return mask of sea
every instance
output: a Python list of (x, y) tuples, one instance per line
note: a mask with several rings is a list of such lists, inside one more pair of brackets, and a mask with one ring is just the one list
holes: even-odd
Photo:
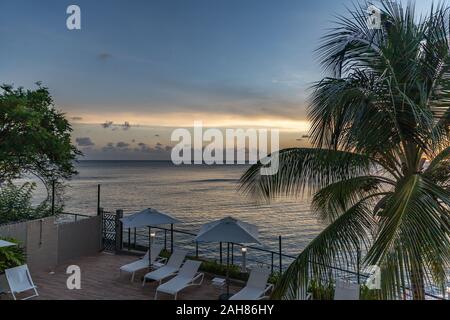
[[(100, 200), (101, 206), (107, 211), (123, 210), (125, 215), (147, 208), (153, 208), (170, 214), (183, 222), (174, 228), (194, 233), (198, 232), (203, 224), (218, 219), (230, 216), (255, 225), (259, 228), (259, 233), (261, 244), (257, 247), (278, 252), (280, 236), (283, 254), (297, 256), (324, 227), (316, 218), (310, 208), (310, 198), (281, 199), (269, 204), (257, 201), (240, 192), (238, 181), (242, 174), (248, 169), (248, 165), (187, 165), (177, 166), (168, 161), (81, 161), (76, 164), (78, 174), (64, 184), (64, 212), (95, 215), (97, 208), (97, 185), (101, 186)], [(36, 201), (46, 193), (42, 186), (36, 190)], [(189, 238), (183, 237), (183, 242), (188, 244)], [(161, 239), (162, 233), (156, 235)]]

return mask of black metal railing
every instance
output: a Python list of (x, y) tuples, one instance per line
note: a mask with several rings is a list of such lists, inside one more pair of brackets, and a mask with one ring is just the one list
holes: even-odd
[[(230, 243), (230, 258), (232, 262), (241, 260), (236, 260), (235, 247), (243, 248), (244, 247), (255, 252), (264, 253), (270, 257), (271, 257), (270, 262), (256, 258), (248, 257), (246, 259), (247, 261), (270, 266), (272, 271), (283, 271), (283, 264), (275, 264), (276, 258), (281, 261), (279, 258), (295, 259), (296, 257), (271, 250), (254, 246), (249, 246), (238, 243)], [(177, 239), (177, 242), (191, 251), (196, 257), (201, 256), (207, 256), (210, 258), (216, 258), (222, 264), (224, 260), (224, 255), (225, 251), (223, 247), (223, 243), (212, 244), (206, 243), (199, 243), (187, 238)], [(123, 249), (128, 250), (132, 250), (133, 249), (142, 251), (147, 250), (149, 238), (149, 231), (141, 229), (124, 229), (122, 234), (123, 242)], [(196, 234), (185, 230), (164, 228), (159, 226), (154, 226), (150, 228), (163, 231), (163, 237), (155, 240), (158, 241), (163, 242), (165, 249), (169, 248), (169, 238), (170, 232), (190, 237), (195, 237)], [(217, 251), (217, 246), (219, 247)]]
[(83, 214), (64, 212), (63, 212), (56, 214), (56, 215), (58, 222), (77, 222), (78, 220), (90, 218), (93, 216), (91, 215)]

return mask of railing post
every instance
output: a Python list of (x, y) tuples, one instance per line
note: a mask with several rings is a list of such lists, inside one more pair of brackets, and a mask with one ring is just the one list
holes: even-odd
[(220, 256), (220, 265), (222, 265), (222, 242), (220, 242), (220, 250), (219, 248)]
[(167, 229), (164, 229), (164, 250), (167, 250)]
[(282, 238), (280, 234), (279, 239), (279, 266), (280, 276), (282, 273)]
[(175, 252), (174, 251), (174, 235), (173, 224), (171, 224), (171, 253)]
[(196, 243), (196, 258), (200, 257), (199, 256), (199, 246), (197, 241)]
[(271, 274), (273, 274), (274, 270), (274, 252), (272, 252), (271, 255)]
[(98, 211), (99, 216), (100, 214), (101, 224), (101, 247), (103, 251), (105, 249), (105, 245), (104, 240), (106, 237), (105, 223), (104, 221), (103, 208), (99, 208)]
[(97, 197), (97, 215), (100, 215), (101, 214), (100, 209), (101, 209), (100, 204), (101, 206), (100, 202), (101, 186), (102, 185), (98, 184)]
[(136, 249), (136, 242), (137, 236), (136, 235), (137, 231), (135, 227), (134, 230), (134, 237), (133, 248)]
[(360, 257), (361, 253), (359, 247), (357, 250), (357, 262), (356, 260), (357, 266), (357, 283), (360, 284)]
[(131, 230), (132, 229), (128, 228), (128, 249), (130, 252), (131, 248)]
[(53, 217), (55, 214), (55, 180), (53, 180), (52, 183), (52, 196), (51, 211)]
[(123, 210), (116, 210), (115, 221), (115, 250), (116, 252), (122, 250), (123, 244), (122, 238), (123, 236), (123, 228), (122, 223), (120, 220), (123, 216)]
[(234, 243), (231, 243), (231, 265), (235, 264), (234, 263)]

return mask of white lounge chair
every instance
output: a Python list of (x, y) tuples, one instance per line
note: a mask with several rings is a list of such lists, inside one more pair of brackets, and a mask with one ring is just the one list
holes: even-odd
[(359, 300), (360, 296), (360, 285), (358, 284), (352, 283), (348, 281), (338, 280), (337, 280), (335, 288), (334, 299), (335, 300)]
[(273, 284), (267, 284), (270, 274), (270, 269), (263, 267), (257, 267), (252, 269), (249, 278), (245, 287), (237, 293), (232, 296), (229, 300), (260, 300), (266, 298), (269, 291), (273, 289)]
[(178, 272), (187, 254), (187, 251), (177, 250), (173, 252), (168, 261), (167, 264), (156, 270), (148, 273), (144, 276), (143, 283), (144, 287), (146, 280), (153, 280), (157, 281), (161, 284), (162, 280), (175, 274)]
[(131, 278), (131, 282), (135, 281), (134, 280), (135, 273), (141, 270), (142, 270), (146, 269), (150, 267), (157, 261), (161, 263), (165, 260), (159, 257), (159, 256), (163, 248), (163, 246), (159, 245), (152, 245), (151, 250), (152, 255), (151, 256), (151, 263), (149, 260), (149, 254), (148, 250), (147, 253), (142, 258), (138, 260), (120, 267), (120, 275), (123, 272), (132, 274)]
[(28, 291), (33, 290), (34, 294), (21, 300), (26, 300), (35, 297), (39, 296), (37, 289), (33, 282), (27, 265), (23, 265), (17, 267), (5, 270), (5, 275), (14, 300), (17, 300), (16, 294), (22, 293)]
[(174, 295), (174, 298), (176, 301), (178, 292), (179, 292), (187, 287), (194, 285), (201, 285), (203, 281), (204, 277), (204, 273), (198, 273), (199, 268), (202, 262), (200, 261), (187, 260), (183, 265), (176, 276), (165, 283), (160, 285), (156, 290), (155, 295), (155, 299), (156, 301), (158, 292), (162, 292), (167, 294)]

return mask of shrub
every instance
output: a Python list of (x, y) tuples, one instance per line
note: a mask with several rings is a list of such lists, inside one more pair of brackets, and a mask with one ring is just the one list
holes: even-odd
[(0, 188), (0, 224), (15, 222), (25, 220), (37, 219), (51, 215), (51, 209), (47, 200), (45, 201), (35, 208), (32, 205), (32, 201), (33, 193), (36, 187), (36, 183), (25, 183), (21, 186), (17, 186), (10, 182), (3, 184)]
[(334, 282), (332, 281), (328, 281), (324, 284), (321, 282), (317, 280), (312, 280), (309, 285), (308, 292), (311, 293), (314, 300), (333, 300), (334, 296)]
[[(210, 273), (216, 275), (225, 277), (227, 272), (227, 268), (226, 264), (221, 264), (214, 260), (207, 260), (190, 256), (188, 259), (202, 261), (202, 266), (201, 264), (200, 271)], [(240, 267), (235, 265), (229, 265), (229, 277), (236, 280), (247, 281), (250, 274), (242, 272)], [(268, 282), (274, 284), (278, 281), (279, 273), (275, 272), (270, 276)], [(170, 257), (170, 252), (166, 250), (163, 250), (160, 255), (161, 257), (168, 258)]]
[[(222, 276), (226, 276), (227, 272), (227, 267), (226, 265), (222, 265), (216, 261), (209, 261), (201, 260), (202, 264), (200, 268), (201, 271), (208, 272), (217, 275)], [(245, 281), (248, 279), (248, 274), (244, 273), (242, 273), (239, 267), (235, 265), (230, 265), (228, 269), (229, 271), (229, 277), (233, 279)]]
[(0, 248), (0, 273), (3, 273), (7, 269), (22, 265), (25, 263), (26, 259), (24, 249), (20, 245), (20, 244), (17, 240), (9, 238), (0, 238), (0, 239), (17, 244), (16, 246), (6, 247)]
[(268, 282), (275, 285), (279, 280), (281, 276), (282, 275), (278, 272), (273, 272), (270, 276), (268, 280)]
[[(311, 293), (314, 300), (333, 300), (334, 298), (335, 287), (333, 281), (330, 281), (324, 284), (316, 280), (312, 280), (308, 289), (308, 292)], [(375, 290), (369, 289), (366, 285), (362, 284), (360, 287), (360, 300), (380, 300), (380, 290)]]

